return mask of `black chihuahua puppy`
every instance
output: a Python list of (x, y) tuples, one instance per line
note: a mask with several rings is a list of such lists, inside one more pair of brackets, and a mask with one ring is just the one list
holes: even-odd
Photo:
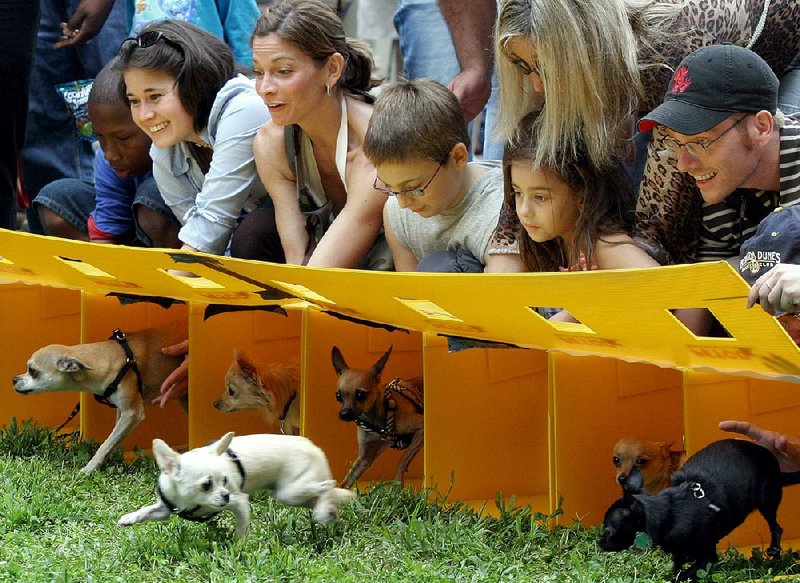
[[(782, 529), (775, 518), (782, 498), (782, 486), (800, 483), (800, 472), (781, 473), (777, 459), (766, 449), (752, 442), (734, 439), (728, 439), (711, 443), (688, 459), (682, 468), (673, 474), (670, 487), (653, 496), (642, 490), (643, 477), (638, 470), (634, 470), (623, 488), (624, 495), (610, 506), (604, 517), (604, 530), (597, 543), (604, 551), (618, 551), (632, 546), (637, 532), (645, 531), (654, 543), (672, 554), (674, 570), (680, 580), (696, 580), (698, 571), (717, 561), (716, 544), (741, 524), (752, 511), (757, 509), (768, 523), (771, 539), (767, 554), (772, 557), (780, 556)], [(686, 562), (692, 563), (686, 570), (680, 571)]]

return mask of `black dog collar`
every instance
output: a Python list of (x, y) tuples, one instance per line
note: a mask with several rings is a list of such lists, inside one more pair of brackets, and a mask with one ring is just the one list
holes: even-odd
[(131, 370), (135, 371), (138, 391), (141, 395), (143, 390), (142, 378), (133, 353), (126, 339), (124, 332), (117, 328), (108, 339), (118, 341), (126, 356), (126, 361), (112, 382), (107, 386), (102, 395), (95, 395), (95, 399), (99, 402), (108, 406), (115, 407), (115, 405), (108, 400), (118, 388), (119, 384), (125, 376)]
[(285, 419), (288, 413), (290, 407), (295, 398), (297, 393), (293, 392), (287, 401), (279, 418), (280, 424), (280, 429), (282, 434), (285, 434)]
[[(158, 484), (156, 493), (158, 497), (172, 513), (176, 513), (181, 518), (196, 522), (206, 522), (210, 520), (222, 511), (215, 512), (205, 515), (199, 515), (195, 514), (203, 507), (201, 505), (197, 505), (193, 508), (181, 510), (170, 500), (166, 496)], [(226, 453), (231, 460), (236, 466), (240, 474), (241, 482), (240, 488), (244, 488), (245, 478), (245, 472), (243, 464), (236, 454), (231, 449), (227, 449)]]

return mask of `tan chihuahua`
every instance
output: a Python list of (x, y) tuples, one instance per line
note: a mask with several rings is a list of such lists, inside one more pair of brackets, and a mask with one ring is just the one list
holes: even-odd
[(233, 412), (243, 410), (257, 410), (263, 413), (268, 423), (279, 421), (282, 434), (300, 435), (300, 415), (298, 399), (300, 380), (299, 364), (291, 363), (272, 363), (258, 369), (240, 349), (234, 348), (234, 359), (225, 376), (226, 391), (215, 401), (214, 407), (223, 412)]
[[(185, 326), (173, 325), (161, 328), (144, 330), (127, 334), (117, 329), (107, 341), (69, 346), (52, 344), (38, 350), (28, 359), (28, 371), (13, 378), (14, 389), (21, 394), (32, 394), (57, 391), (80, 391), (93, 393), (98, 400), (117, 407), (116, 422), (112, 432), (81, 471), (87, 473), (99, 468), (113, 449), (117, 447), (130, 431), (145, 418), (144, 405), (160, 394), (161, 385), (168, 375), (178, 367), (183, 358), (161, 354), (161, 347), (175, 344), (186, 338)], [(183, 397), (181, 403), (186, 410), (187, 398)]]
[(631, 437), (620, 439), (614, 447), (612, 460), (616, 469), (616, 478), (619, 484), (624, 487), (634, 468), (638, 468), (643, 478), (643, 489), (652, 495), (670, 486), (670, 480), (673, 473), (679, 468), (682, 452), (671, 451), (672, 442), (650, 442)]
[(381, 373), (392, 351), (392, 346), (370, 369), (350, 369), (335, 345), (332, 349), (332, 364), (338, 375), (336, 398), (341, 404), (339, 419), (357, 424), (358, 458), (341, 484), (345, 488), (350, 488), (382, 452), (389, 448), (406, 449), (398, 464), (394, 480), (402, 484), (404, 473), (423, 444), (424, 419), (423, 414), (424, 398), (422, 377), (407, 379), (395, 378), (383, 387), (380, 382)]

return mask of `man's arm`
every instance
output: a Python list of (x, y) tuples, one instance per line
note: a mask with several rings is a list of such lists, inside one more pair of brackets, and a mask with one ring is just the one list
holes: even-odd
[(449, 82), (448, 88), (457, 96), (468, 121), (472, 119), (481, 111), (488, 100), (491, 92), (491, 81), (493, 70), (493, 28), (497, 13), (496, 0), (472, 0), (466, 9), (463, 0), (438, 0), (438, 4), (449, 29), (461, 68), (461, 72)]

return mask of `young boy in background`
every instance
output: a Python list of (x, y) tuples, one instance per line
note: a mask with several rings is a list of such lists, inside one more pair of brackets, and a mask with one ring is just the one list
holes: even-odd
[(376, 101), (365, 137), (364, 152), (377, 170), (375, 189), (390, 195), (383, 212), (384, 228), (397, 271), (468, 272), (496, 272), (525, 271), (517, 254), (487, 255), (489, 241), (498, 221), (503, 199), (503, 175), (496, 163), (469, 162), (467, 144), (469, 139), (463, 114), (456, 97), (443, 85), (428, 79), (417, 79), (412, 81), (399, 81), (384, 88)]
[(94, 161), (95, 183), (68, 178), (55, 181), (44, 187), (34, 201), (46, 235), (103, 243), (126, 244), (153, 247), (180, 247), (177, 235), (180, 225), (162, 198), (152, 174), (152, 161), (149, 155), (151, 140), (132, 120), (129, 104), (120, 99), (119, 83), (123, 81), (116, 57), (100, 71), (94, 81), (88, 100), (88, 111), (100, 146)]

